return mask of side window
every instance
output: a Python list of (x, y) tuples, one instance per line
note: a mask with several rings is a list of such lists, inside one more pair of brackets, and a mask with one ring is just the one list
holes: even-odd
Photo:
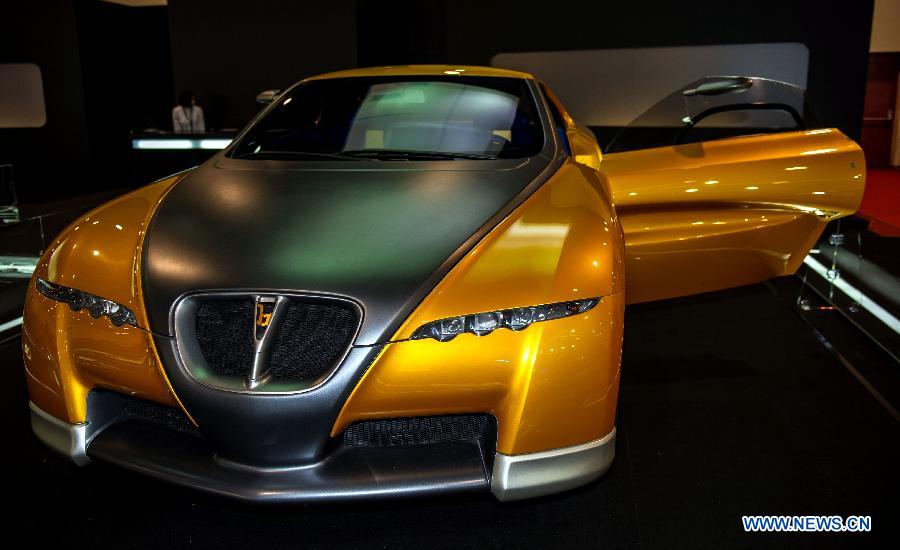
[(768, 133), (777, 133), (804, 129), (804, 125), (797, 114), (786, 108), (779, 108), (774, 105), (766, 108), (732, 108), (712, 111), (702, 114), (690, 124), (682, 129), (676, 141), (677, 144), (693, 143), (741, 136)]
[(785, 132), (822, 127), (821, 122), (803, 88), (788, 83), (757, 77), (709, 76), (692, 82), (663, 98), (621, 130), (606, 146), (605, 153), (623, 152), (762, 133)]
[(564, 119), (553, 101), (550, 99), (545, 87), (541, 84), (541, 88), (544, 93), (545, 97), (551, 113), (554, 128), (559, 138), (563, 148), (567, 156), (571, 156), (571, 149), (566, 132)]

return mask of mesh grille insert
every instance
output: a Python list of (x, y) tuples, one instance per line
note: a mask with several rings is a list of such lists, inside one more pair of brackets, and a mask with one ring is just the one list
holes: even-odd
[(219, 375), (248, 376), (252, 367), (254, 316), (254, 301), (248, 297), (239, 299), (214, 300), (203, 303), (197, 310), (197, 336), (200, 348), (207, 363), (214, 372)]
[[(355, 310), (340, 303), (303, 302), (297, 299), (292, 299), (282, 306), (285, 310), (278, 323), (271, 324), (267, 337), (272, 339), (266, 372), (275, 380), (294, 381), (307, 385), (316, 381), (329, 372), (341, 358), (351, 344), (358, 325), (358, 317)], [(247, 378), (251, 372), (254, 352), (255, 302), (252, 296), (235, 298), (211, 299), (202, 303), (197, 310), (196, 324), (198, 344), (209, 368), (215, 375)]]
[(489, 414), (472, 414), (470, 415), (454, 415), (423, 417), (397, 418), (358, 422), (353, 424), (343, 432), (343, 445), (355, 447), (388, 447), (421, 445), (465, 441), (478, 441), (485, 435), (493, 419)]
[(295, 302), (290, 303), (274, 340), (269, 372), (273, 377), (307, 381), (314, 381), (327, 373), (341, 357), (351, 342), (357, 326), (356, 314), (350, 309), (341, 305)]
[(155, 403), (127, 396), (122, 396), (122, 400), (124, 404), (123, 411), (127, 416), (162, 425), (180, 432), (196, 435), (198, 434), (196, 427), (191, 423), (183, 412), (176, 408)]

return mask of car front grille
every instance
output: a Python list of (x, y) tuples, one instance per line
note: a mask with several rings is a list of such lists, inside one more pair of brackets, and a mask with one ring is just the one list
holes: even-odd
[[(278, 324), (270, 327), (272, 342), (271, 354), (263, 370), (273, 380), (307, 383), (315, 382), (330, 372), (352, 343), (359, 320), (355, 311), (341, 302), (316, 301), (310, 302), (291, 297), (286, 305), (287, 309)], [(246, 378), (250, 376), (254, 356), (255, 302), (252, 295), (204, 300), (197, 309), (196, 322), (196, 333), (201, 353), (213, 375)]]
[(249, 376), (252, 365), (254, 317), (254, 302), (250, 297), (239, 299), (216, 300), (205, 302), (197, 309), (197, 338), (203, 355), (212, 371), (220, 375)]
[(293, 302), (289, 306), (283, 321), (275, 338), (269, 371), (273, 377), (297, 380), (313, 380), (323, 376), (346, 349), (354, 335), (357, 324), (356, 315), (349, 308), (328, 304), (311, 304), (300, 302)]
[(460, 415), (396, 418), (357, 422), (351, 425), (342, 434), (342, 444), (351, 447), (385, 447), (410, 446), (458, 442), (480, 442), (489, 436), (495, 428), (496, 421), (490, 414), (465, 414)]

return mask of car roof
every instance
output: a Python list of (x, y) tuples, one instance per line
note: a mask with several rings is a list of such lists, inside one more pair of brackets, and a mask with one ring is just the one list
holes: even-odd
[(397, 65), (388, 66), (361, 68), (332, 72), (306, 78), (305, 81), (352, 77), (385, 76), (438, 76), (459, 74), (467, 76), (516, 78), (529, 79), (533, 78), (531, 74), (523, 72), (492, 67), (457, 65)]

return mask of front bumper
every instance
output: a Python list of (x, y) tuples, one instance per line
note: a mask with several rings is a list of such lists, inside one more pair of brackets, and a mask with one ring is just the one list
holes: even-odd
[(616, 431), (614, 427), (611, 432), (600, 439), (583, 444), (547, 451), (515, 455), (495, 454), (491, 482), (491, 491), (501, 501), (526, 499), (560, 492), (590, 483), (604, 474), (610, 467), (615, 455)]
[(68, 458), (78, 465), (82, 466), (87, 464), (91, 461), (86, 452), (87, 440), (87, 423), (71, 424), (58, 419), (29, 401), (29, 405), (31, 413), (31, 427), (37, 438), (54, 451)]
[[(592, 482), (608, 470), (614, 457), (615, 431), (596, 441), (555, 450), (517, 455), (506, 455), (492, 451), (493, 441), (455, 442), (396, 447), (356, 448), (335, 444), (320, 462), (296, 467), (262, 468), (230, 462), (219, 458), (201, 435), (188, 426), (171, 426), (159, 421), (147, 421), (127, 412), (124, 398), (107, 395), (100, 406), (89, 408), (89, 421), (79, 424), (65, 423), (31, 403), (32, 427), (38, 438), (52, 449), (80, 465), (87, 464), (92, 457), (170, 482), (221, 495), (254, 502), (327, 501), (467, 492), (491, 492), (501, 501), (525, 499), (559, 492)], [(154, 413), (153, 420), (165, 419), (166, 414)]]

